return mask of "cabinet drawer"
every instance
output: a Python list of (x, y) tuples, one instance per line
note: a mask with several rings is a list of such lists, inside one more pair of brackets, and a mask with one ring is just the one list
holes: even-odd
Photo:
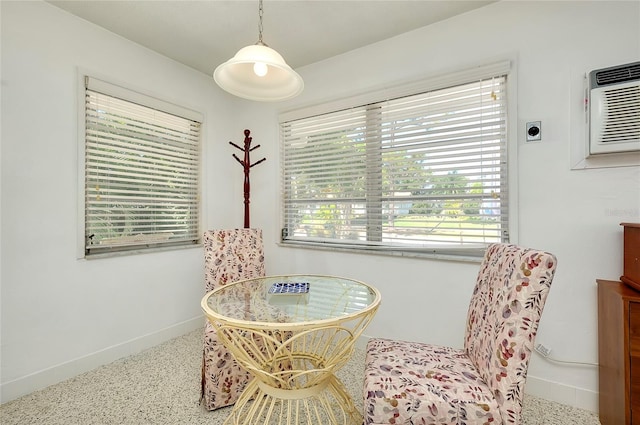
[[(631, 408), (636, 410), (636, 413), (640, 415), (640, 361), (640, 357), (630, 357), (630, 395), (629, 400)], [(637, 418), (640, 424), (640, 416)]]
[(629, 318), (630, 324), (629, 322), (630, 337), (640, 338), (640, 302), (629, 302)]
[(629, 350), (632, 357), (640, 357), (640, 302), (629, 302)]
[(629, 345), (630, 367), (630, 394), (629, 401), (632, 414), (632, 425), (640, 425), (640, 303), (636, 302), (630, 302), (629, 307)]

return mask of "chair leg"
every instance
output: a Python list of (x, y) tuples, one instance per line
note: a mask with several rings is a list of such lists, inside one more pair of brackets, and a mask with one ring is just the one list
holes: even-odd
[(201, 391), (199, 403), (202, 404), (203, 400), (204, 400), (205, 382), (205, 362), (204, 349), (203, 351), (201, 369)]

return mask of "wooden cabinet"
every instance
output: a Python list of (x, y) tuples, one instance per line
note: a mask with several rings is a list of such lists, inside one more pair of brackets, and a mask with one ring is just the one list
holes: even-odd
[(621, 282), (602, 280), (597, 280), (598, 286), (598, 333), (599, 367), (599, 417), (602, 425), (640, 425), (640, 292), (634, 290)]
[(634, 289), (640, 291), (640, 223), (620, 223), (624, 228), (624, 241), (623, 250), (624, 254), (623, 259), (623, 274), (620, 279), (624, 283), (630, 286)]

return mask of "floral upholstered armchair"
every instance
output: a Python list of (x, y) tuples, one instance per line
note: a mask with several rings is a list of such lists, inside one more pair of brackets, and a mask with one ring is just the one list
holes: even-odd
[[(205, 292), (209, 292), (225, 284), (240, 280), (265, 276), (262, 230), (256, 229), (242, 228), (238, 229), (206, 231), (204, 235), (205, 277)], [(250, 375), (242, 368), (238, 364), (229, 352), (218, 339), (215, 330), (207, 320), (205, 324), (201, 395), (205, 408), (212, 410), (234, 404), (250, 379)]]
[(387, 339), (371, 339), (367, 347), (364, 392), (364, 407), (365, 425), (400, 424), (455, 424), (459, 425), (486, 424), (521, 424), (522, 401), (528, 366), (540, 318), (556, 268), (556, 259), (552, 254), (507, 244), (493, 244), (488, 247), (479, 272), (469, 307), (463, 349)]

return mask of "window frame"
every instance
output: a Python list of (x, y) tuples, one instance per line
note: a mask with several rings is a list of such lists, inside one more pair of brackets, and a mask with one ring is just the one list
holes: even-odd
[(447, 88), (501, 75), (506, 75), (507, 103), (506, 107), (507, 121), (505, 127), (506, 134), (507, 166), (506, 182), (508, 190), (507, 206), (508, 210), (508, 235), (501, 240), (517, 244), (518, 215), (517, 170), (517, 152), (518, 140), (516, 136), (517, 120), (517, 92), (517, 72), (514, 60), (509, 59), (498, 62), (480, 66), (401, 84), (395, 87), (375, 89), (346, 98), (283, 112), (279, 116), (281, 160), (281, 199), (279, 204), (280, 218), (280, 246), (320, 249), (336, 251), (376, 254), (476, 262), (481, 260), (485, 248), (448, 247), (436, 249), (427, 248), (415, 249), (403, 247), (350, 244), (346, 240), (339, 244), (285, 239), (287, 230), (283, 227), (286, 223), (285, 198), (284, 142), (282, 131), (283, 123), (357, 107), (384, 102), (389, 100)]
[[(204, 115), (187, 107), (165, 100), (154, 94), (147, 94), (143, 91), (125, 84), (112, 82), (113, 79), (83, 70), (78, 70), (78, 152), (77, 161), (78, 165), (77, 184), (77, 259), (88, 259), (137, 254), (197, 247), (202, 245), (203, 211), (202, 187), (203, 175), (202, 169), (203, 161)], [(197, 164), (194, 168), (196, 176), (196, 184), (197, 218), (195, 222), (195, 238), (189, 241), (160, 243), (138, 243), (134, 245), (109, 249), (102, 249), (92, 253), (88, 251), (86, 243), (87, 224), (85, 215), (86, 209), (86, 171), (87, 135), (86, 114), (87, 110), (86, 101), (86, 91), (90, 83), (91, 89), (133, 104), (137, 104), (185, 119), (198, 122), (200, 126), (197, 148), (193, 151), (197, 153)]]

